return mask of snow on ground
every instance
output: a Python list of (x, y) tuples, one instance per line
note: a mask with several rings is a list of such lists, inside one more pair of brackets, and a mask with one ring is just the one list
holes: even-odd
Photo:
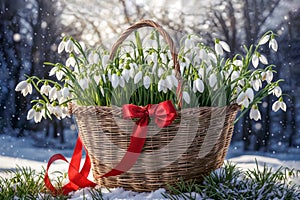
[[(1, 135), (0, 140), (0, 176), (5, 177), (10, 175), (4, 172), (6, 170), (12, 170), (16, 168), (16, 166), (25, 167), (30, 167), (38, 171), (42, 170), (46, 167), (48, 159), (55, 153), (61, 153), (68, 158), (70, 158), (72, 154), (72, 149), (63, 149), (45, 148), (35, 147), (39, 146), (31, 139), (27, 137), (19, 139), (9, 136)], [(276, 169), (282, 166), (296, 169), (300, 169), (300, 149), (290, 149), (285, 153), (273, 153), (251, 152), (243, 152), (241, 146), (238, 144), (232, 144), (228, 152), (227, 160), (237, 164), (237, 166), (243, 169), (255, 168), (256, 159), (261, 169), (265, 164), (269, 167)], [(110, 189), (110, 192), (103, 188), (103, 193), (105, 198), (114, 199), (164, 199), (161, 193), (165, 192), (165, 189), (161, 189), (154, 191), (151, 193), (138, 193), (130, 191), (126, 191), (121, 188)], [(67, 172), (67, 164), (62, 162), (56, 162), (51, 169), (51, 171), (59, 170), (63, 172)], [(82, 194), (88, 194), (87, 188), (74, 193), (71, 199), (82, 199)], [(296, 180), (297, 183), (300, 183), (300, 180)], [(91, 173), (89, 177), (92, 181)]]

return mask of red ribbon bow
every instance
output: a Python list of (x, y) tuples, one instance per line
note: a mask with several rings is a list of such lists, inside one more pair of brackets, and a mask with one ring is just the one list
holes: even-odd
[[(165, 127), (171, 124), (177, 115), (176, 110), (170, 100), (155, 104), (150, 104), (144, 107), (138, 106), (131, 104), (127, 104), (122, 106), (123, 116), (124, 119), (130, 119), (134, 118), (138, 119), (135, 124), (131, 137), (131, 140), (127, 151), (121, 161), (110, 171), (103, 175), (96, 177), (96, 179), (106, 177), (119, 175), (129, 170), (136, 162), (141, 152), (145, 142), (148, 129), (149, 118), (153, 117), (156, 124), (161, 128)], [(70, 182), (62, 187), (62, 193), (66, 195), (67, 194), (72, 191), (76, 191), (80, 188), (89, 187), (95, 187), (96, 183), (90, 182), (87, 178), (90, 171), (91, 165), (87, 150), (84, 148), (86, 152), (86, 157), (85, 162), (81, 170), (79, 171), (80, 164), (82, 155), (82, 149), (83, 145), (79, 137), (78, 137), (77, 141), (71, 161), (69, 167), (68, 174)], [(60, 154), (54, 154), (50, 159), (48, 163), (44, 180), (46, 187), (55, 194), (59, 193), (58, 189), (57, 189), (52, 185), (48, 175), (48, 170), (53, 162), (57, 160), (62, 160), (68, 162), (64, 156)]]

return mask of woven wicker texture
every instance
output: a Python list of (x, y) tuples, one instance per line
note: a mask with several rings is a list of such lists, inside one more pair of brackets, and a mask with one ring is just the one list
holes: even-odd
[[(167, 127), (160, 129), (153, 123), (149, 123), (149, 131), (143, 151), (134, 167), (129, 171), (119, 176), (96, 179), (98, 184), (109, 188), (116, 187), (122, 187), (137, 191), (151, 191), (159, 188), (164, 187), (168, 184), (173, 185), (181, 178), (184, 180), (196, 180), (201, 181), (203, 176), (220, 167), (223, 163), (231, 139), (233, 128), (233, 122), (239, 107), (235, 104), (230, 106), (222, 108), (203, 107), (181, 110), (173, 124)], [(79, 130), (79, 133), (91, 157), (94, 177), (102, 175), (111, 170), (121, 159), (124, 155), (130, 141), (134, 121), (130, 120), (126, 120), (122, 118), (122, 109), (118, 107), (79, 107), (73, 106), (72, 111), (75, 115)]]
[[(130, 170), (120, 175), (106, 178), (98, 178), (116, 166), (122, 159), (129, 145), (132, 132), (135, 122), (132, 120), (126, 120), (122, 118), (122, 110), (120, 107), (92, 106), (87, 107), (70, 104), (70, 112), (75, 115), (79, 131), (79, 134), (91, 158), (94, 178), (98, 184), (109, 188), (118, 187), (138, 191), (151, 191), (169, 185), (175, 185), (179, 179), (201, 181), (205, 175), (218, 168), (223, 164), (233, 132), (233, 123), (240, 106), (235, 104), (225, 107), (204, 107), (179, 109), (177, 117), (170, 126), (161, 129), (157, 127), (155, 123), (150, 120), (148, 133), (143, 150), (136, 163)], [(143, 20), (128, 28), (120, 37), (114, 45), (111, 52), (110, 59), (112, 60), (118, 48), (130, 33), (139, 28), (147, 26), (155, 28), (161, 34), (168, 44), (170, 49), (177, 76), (180, 80), (180, 68), (177, 59), (176, 49), (170, 36), (161, 26), (154, 22), (149, 20)], [(179, 108), (181, 99), (180, 90), (177, 91), (178, 102)]]

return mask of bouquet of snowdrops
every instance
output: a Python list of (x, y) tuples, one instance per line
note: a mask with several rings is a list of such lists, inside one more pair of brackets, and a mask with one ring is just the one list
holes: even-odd
[[(270, 31), (264, 34), (257, 44), (245, 48), (245, 55), (237, 54), (230, 58), (225, 58), (225, 52), (230, 52), (230, 46), (225, 42), (215, 38), (214, 48), (204, 45), (196, 35), (188, 35), (182, 39), (177, 59), (180, 65), (180, 74), (173, 69), (174, 64), (168, 46), (163, 44), (158, 33), (154, 31), (146, 38), (152, 45), (145, 45), (137, 31), (135, 35), (135, 42), (131, 41), (123, 44), (113, 59), (109, 59), (109, 53), (103, 49), (89, 49), (83, 44), (70, 37), (64, 37), (58, 47), (58, 53), (67, 53), (68, 57), (65, 63), (45, 63), (49, 68), (49, 76), (56, 76), (57, 81), (31, 76), (17, 84), (15, 91), (21, 91), (24, 96), (32, 93), (33, 86), (39, 94), (39, 98), (32, 100), (33, 106), (28, 112), (27, 119), (33, 119), (37, 124), (43, 118), (56, 116), (59, 120), (68, 116), (68, 101), (83, 106), (121, 106), (126, 103), (130, 103), (141, 106), (171, 100), (175, 106), (179, 98), (182, 98), (181, 107), (210, 106), (224, 106), (235, 103), (241, 106), (243, 113), (250, 109), (250, 118), (256, 120), (262, 119), (258, 106), (262, 99), (268, 95), (275, 95), (278, 99), (271, 107), (276, 113), (280, 108), (285, 111), (286, 107), (282, 97), (282, 91), (278, 83), (282, 80), (273, 81), (273, 73), (275, 73), (275, 66), (269, 63), (267, 58), (259, 52), (261, 45), (268, 45), (270, 49), (276, 52), (278, 48), (274, 33)], [(180, 96), (176, 95), (180, 88)]]

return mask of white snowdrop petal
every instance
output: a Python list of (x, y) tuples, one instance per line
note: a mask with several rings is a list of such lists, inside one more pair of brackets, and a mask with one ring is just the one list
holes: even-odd
[(58, 48), (58, 52), (59, 54), (62, 53), (65, 47), (65, 42), (63, 41), (62, 40), (59, 44)]
[(165, 86), (165, 80), (161, 79), (160, 81), (159, 79), (158, 86), (158, 91), (160, 92), (164, 90)]
[(134, 84), (136, 84), (141, 80), (143, 75), (142, 71), (140, 71), (135, 75), (134, 80)]
[(183, 91), (182, 94), (182, 96), (184, 100), (187, 104), (190, 104), (190, 95), (185, 91)]
[(53, 101), (54, 99), (55, 101), (56, 97), (57, 89), (54, 87), (50, 89), (49, 94), (49, 99)]
[(117, 74), (112, 74), (111, 79), (112, 87), (115, 89), (119, 84), (119, 78)]
[(204, 84), (202, 80), (198, 78), (198, 79), (195, 80), (195, 85), (197, 90), (201, 93), (204, 91)]
[(169, 75), (166, 77), (166, 81), (167, 87), (170, 91), (171, 90), (173, 86), (173, 81), (171, 75)]
[(242, 60), (234, 60), (233, 63), (235, 66), (242, 67), (243, 65), (243, 64)]
[(269, 45), (269, 49), (271, 47), (276, 53), (278, 49), (278, 45), (277, 41), (273, 38), (272, 40), (271, 38)]
[(253, 88), (248, 88), (245, 93), (246, 93), (247, 97), (249, 98), (250, 102), (252, 102), (254, 98), (254, 93), (252, 89)]
[(27, 116), (27, 120), (28, 120), (32, 119), (35, 115), (35, 111), (32, 107), (28, 112)]
[(240, 106), (245, 98), (245, 93), (243, 91), (238, 95), (237, 100), (237, 102)]
[(94, 81), (96, 82), (97, 85), (100, 81), (101, 79), (101, 76), (99, 75), (95, 75), (94, 77)]
[(160, 67), (159, 69), (158, 67), (158, 77), (160, 78), (164, 72), (164, 69)]
[(255, 67), (253, 68), (257, 68), (259, 63), (259, 59), (256, 54), (252, 56), (252, 65)]
[(66, 98), (68, 98), (70, 94), (70, 91), (68, 87), (64, 87), (62, 90), (62, 92), (61, 92), (63, 97)]
[(277, 101), (272, 105), (272, 109), (275, 113), (276, 112), (279, 110), (280, 106), (280, 102), (278, 101)]
[(22, 81), (18, 83), (15, 89), (15, 91), (20, 91), (26, 89), (28, 84), (27, 81)]
[(281, 103), (280, 101), (280, 108), (284, 111), (286, 112), (286, 103), (282, 101)]
[(222, 55), (223, 54), (223, 50), (221, 45), (218, 43), (216, 43), (215, 46), (215, 51), (217, 55)]
[(209, 80), (209, 84), (212, 89), (216, 84), (217, 82), (217, 78), (215, 74), (214, 73), (210, 75)]
[(230, 52), (230, 48), (228, 44), (226, 42), (222, 41), (219, 42), (219, 43), (224, 50), (228, 52)]
[(54, 67), (50, 70), (49, 75), (49, 76), (53, 76), (56, 72), (58, 69), (57, 67)]
[(247, 108), (248, 108), (250, 103), (248, 99), (249, 98), (245, 98), (243, 102), (244, 107)]
[(93, 63), (96, 64), (98, 63), (100, 59), (98, 54), (96, 53), (94, 53), (93, 56)]
[(266, 57), (265, 56), (261, 54), (259, 58), (260, 62), (266, 65), (268, 64), (268, 61)]
[(282, 91), (280, 87), (278, 86), (277, 85), (274, 89), (274, 93), (276, 97), (280, 97), (282, 95)]
[(233, 81), (240, 77), (240, 73), (237, 71), (233, 71), (231, 75), (231, 81)]
[(150, 87), (151, 81), (150, 77), (149, 76), (145, 76), (143, 80), (143, 84), (146, 89), (148, 89)]
[(202, 49), (200, 49), (199, 55), (200, 59), (204, 60), (202, 61), (207, 61), (208, 56), (206, 50)]
[(66, 43), (65, 46), (65, 50), (67, 53), (71, 53), (73, 51), (74, 47), (74, 46), (73, 42), (69, 39)]
[(39, 123), (41, 121), (42, 117), (42, 113), (40, 112), (35, 112), (34, 119), (35, 123)]
[(177, 87), (178, 87), (178, 80), (174, 74), (172, 76), (171, 74), (172, 81), (174, 86)]
[(270, 35), (268, 35), (264, 36), (259, 42), (258, 45), (262, 45), (268, 42), (270, 38)]
[(119, 78), (119, 83), (120, 87), (124, 88), (125, 86), (125, 81), (123, 77), (121, 75)]
[(31, 94), (32, 94), (32, 85), (29, 83), (28, 82), (27, 89), (28, 93)]

